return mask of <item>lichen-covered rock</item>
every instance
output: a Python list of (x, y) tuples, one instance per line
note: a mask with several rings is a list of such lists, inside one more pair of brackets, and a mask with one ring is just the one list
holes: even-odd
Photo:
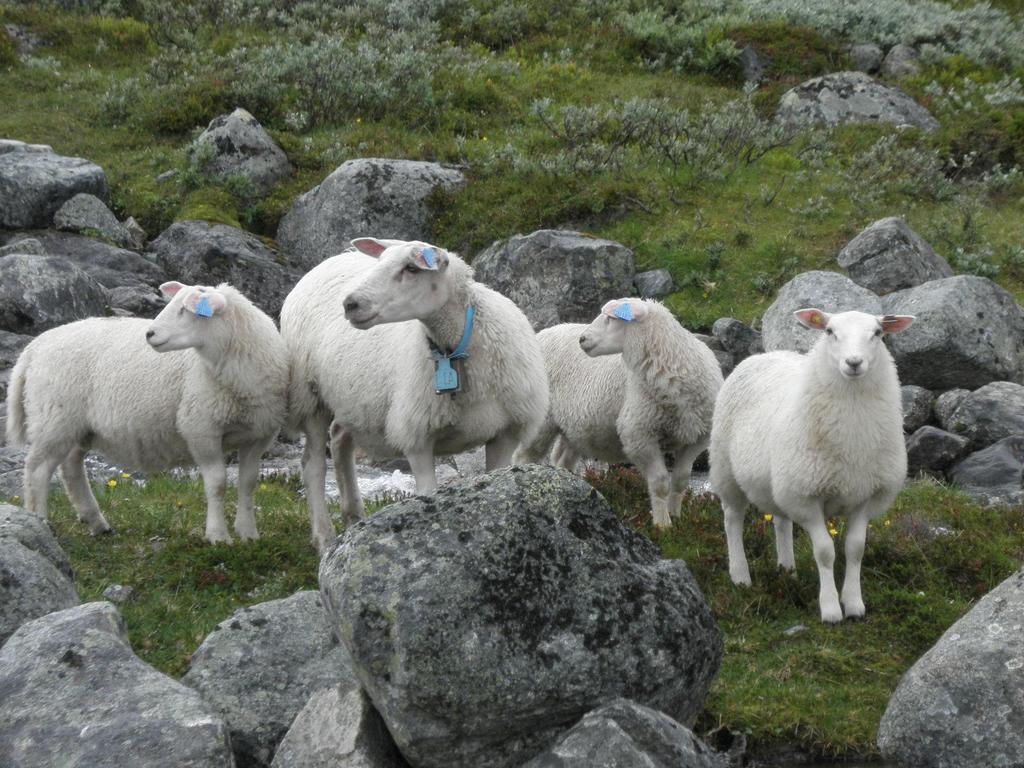
[(591, 322), (608, 299), (632, 295), (635, 270), (633, 252), (619, 243), (572, 231), (540, 230), (527, 235), (519, 235), (494, 243), (474, 258), (473, 263), (476, 278), (514, 301), (526, 315), (536, 330), (570, 322)]
[(63, 203), (78, 193), (90, 193), (105, 202), (108, 197), (107, 182), (103, 169), (85, 159), (58, 155), (45, 146), (27, 145), (17, 142), (7, 142), (0, 150), (0, 228), (19, 229), (51, 226), (55, 213)]
[(884, 296), (882, 303), (885, 313), (914, 315), (917, 319), (910, 328), (887, 339), (898, 367), (901, 382), (940, 391), (956, 388), (973, 389), (998, 380), (1021, 382), (1024, 378), (1024, 313), (1009, 293), (988, 279), (969, 275), (960, 275), (930, 282)]
[[(77, 605), (79, 601), (74, 585), (44, 554), (33, 550), (14, 537), (0, 536), (0, 646), (25, 622), (47, 614)], [(4, 690), (0, 683), (0, 694)], [(0, 758), (0, 765), (6, 764)]]
[(659, 298), (669, 295), (674, 289), (673, 279), (670, 272), (666, 269), (656, 269), (635, 274), (634, 281), (638, 295), (643, 298)]
[(877, 82), (863, 72), (839, 72), (813, 78), (789, 90), (781, 97), (778, 112), (780, 118), (787, 121), (832, 126), (850, 123), (879, 123), (914, 126), (926, 131), (934, 131), (940, 124), (927, 110), (901, 91)]
[(718, 339), (724, 350), (730, 353), (736, 365), (747, 357), (764, 352), (761, 333), (753, 329), (736, 319), (727, 317), (717, 319), (712, 327), (712, 334), (714, 338)]
[(762, 338), (765, 351), (788, 350), (807, 352), (817, 341), (821, 332), (807, 329), (800, 325), (793, 314), (798, 309), (815, 307), (832, 314), (852, 310), (857, 310), (873, 314), (882, 314), (882, 303), (878, 296), (838, 273), (823, 271), (810, 271), (795, 276), (780, 289), (775, 300), (765, 313), (762, 320)]
[(931, 417), (934, 396), (930, 390), (913, 385), (906, 385), (901, 388), (901, 400), (904, 432), (908, 434), (912, 433), (927, 423)]
[(337, 685), (356, 686), (347, 652), (334, 636), (317, 591), (304, 591), (287, 598), (254, 605), (240, 610), (218, 625), (194, 653), (182, 682), (200, 693), (228, 723), (238, 768), (270, 765), (275, 749), (297, 714), (316, 691)]
[(93, 231), (110, 241), (122, 247), (131, 247), (134, 239), (126, 227), (119, 221), (102, 200), (91, 194), (79, 193), (64, 202), (54, 215), (53, 224), (58, 230), (89, 233)]
[(951, 464), (964, 456), (967, 451), (967, 439), (962, 437), (926, 424), (913, 432), (906, 440), (908, 467), (908, 476), (912, 478), (923, 472), (930, 474), (937, 474), (948, 468)]
[(897, 217), (889, 217), (875, 222), (862, 231), (841, 250), (837, 258), (838, 264), (848, 271), (851, 279), (858, 284), (876, 293), (881, 294), (915, 286), (928, 281), (952, 276), (954, 272), (946, 260), (934, 252), (930, 245), (907, 225), (904, 219)]
[(22, 768), (52, 768), (56, 766), (158, 768), (230, 768), (234, 765), (226, 725), (196, 693), (145, 664), (133, 654), (122, 619), (111, 603), (96, 602), (53, 613), (23, 625), (0, 650), (0, 765)]
[(722, 641), (714, 617), (684, 562), (661, 559), (655, 544), (621, 525), (604, 499), (580, 478), (550, 467), (531, 465), (506, 469), (443, 487), (435, 497), (417, 496), (395, 504), (350, 527), (321, 560), (320, 583), (329, 613), (352, 656), (354, 670), (408, 761), (421, 768), (515, 767), (551, 744), (564, 729), (607, 699), (624, 695), (690, 724), (700, 709), (721, 657)]
[(227, 282), (237, 288), (272, 318), (278, 317), (284, 299), (301, 276), (299, 271), (278, 263), (277, 253), (268, 247), (256, 236), (231, 226), (200, 221), (181, 221), (173, 224), (149, 245), (159, 264), (177, 279), (189, 284), (216, 285), (221, 282)]
[(897, 44), (890, 49), (882, 63), (881, 68), (882, 74), (891, 77), (899, 77), (912, 76), (920, 74), (921, 68), (919, 61), (920, 55), (914, 47), (906, 44)]
[(435, 190), (455, 191), (464, 185), (465, 177), (460, 170), (429, 162), (372, 158), (362, 158), (344, 162), (317, 187), (301, 195), (281, 221), (276, 239), (292, 264), (308, 270), (323, 260), (349, 248), (350, 240), (362, 236), (396, 239), (430, 241), (432, 224), (428, 200)]
[(316, 692), (297, 716), (278, 748), (271, 768), (408, 768), (408, 764), (401, 755), (384, 722), (365, 693), (359, 687), (336, 686)]
[(51, 328), (86, 317), (104, 315), (107, 305), (107, 294), (104, 287), (64, 257), (15, 254), (0, 259), (0, 329), (22, 334), (36, 335)]
[(883, 755), (904, 765), (925, 768), (979, 768), (983, 766), (1018, 766), (1024, 764), (1024, 569), (999, 584), (942, 635), (936, 644), (905, 674), (889, 702), (878, 729), (878, 745)]
[(0, 247), (0, 258), (12, 254), (22, 254), (45, 255), (46, 252), (42, 244), (37, 238), (29, 237), (21, 237), (9, 240), (7, 244)]
[(1024, 386), (1009, 381), (998, 381), (986, 385), (965, 396), (950, 417), (948, 430), (968, 438), (972, 450), (987, 446), (1012, 435), (1024, 435)]
[(854, 45), (850, 48), (849, 55), (851, 65), (854, 70), (874, 74), (880, 69), (884, 56), (883, 52), (880, 47), (872, 43), (863, 43)]
[(580, 722), (569, 730), (550, 748), (525, 764), (522, 768), (727, 768), (727, 757), (716, 752), (694, 735), (690, 730), (664, 714), (626, 699), (618, 698), (585, 715)]
[(69, 579), (73, 579), (73, 572), (69, 561), (47, 522), (37, 515), (23, 508), (9, 504), (0, 503), (0, 539), (13, 539), (45, 558), (61, 573)]
[(224, 181), (233, 176), (243, 177), (251, 183), (256, 197), (264, 197), (277, 182), (291, 175), (292, 167), (285, 154), (256, 119), (245, 109), (237, 108), (232, 113), (214, 118), (203, 133), (197, 138), (192, 149), (193, 153), (207, 153), (201, 170), (210, 177)]
[(943, 393), (938, 396), (933, 404), (933, 409), (937, 422), (944, 429), (950, 431), (952, 415), (966, 396), (970, 394), (970, 390), (958, 388), (944, 391)]
[(988, 447), (973, 453), (955, 465), (950, 472), (950, 479), (962, 490), (978, 502), (984, 504), (1014, 505), (1024, 503), (1024, 435), (1015, 435), (1003, 439)]

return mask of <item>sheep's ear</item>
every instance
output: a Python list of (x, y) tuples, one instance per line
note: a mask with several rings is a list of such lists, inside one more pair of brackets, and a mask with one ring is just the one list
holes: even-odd
[(831, 316), (819, 309), (813, 308), (805, 309), (797, 310), (794, 314), (797, 320), (806, 328), (813, 330), (825, 330)]
[(223, 313), (227, 305), (226, 297), (220, 292), (213, 289), (206, 288), (195, 291), (184, 300), (185, 307), (200, 317), (210, 317)]
[(425, 244), (416, 248), (413, 254), (413, 262), (422, 269), (436, 271), (447, 267), (448, 259), (446, 252), (444, 250), (428, 244)]
[(634, 299), (620, 299), (607, 302), (602, 308), (602, 314), (628, 322), (641, 321), (645, 319), (648, 313), (648, 309), (646, 305), (643, 301)]
[(886, 315), (877, 317), (882, 326), (884, 333), (896, 333), (905, 330), (917, 319), (913, 316), (905, 315)]
[(160, 292), (165, 296), (172, 299), (177, 293), (188, 286), (176, 281), (169, 281), (160, 285), (159, 288)]
[(364, 237), (354, 239), (350, 241), (351, 245), (362, 253), (377, 258), (388, 248), (397, 245), (404, 244), (405, 241)]

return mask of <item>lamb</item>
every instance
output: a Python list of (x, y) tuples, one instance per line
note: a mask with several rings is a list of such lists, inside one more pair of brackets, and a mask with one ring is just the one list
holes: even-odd
[(710, 483), (723, 505), (731, 581), (742, 586), (752, 583), (741, 537), (743, 520), (748, 503), (773, 516), (779, 566), (794, 569), (792, 522), (796, 522), (810, 534), (819, 575), (819, 603), (822, 622), (835, 623), (843, 618), (833, 575), (834, 549), (825, 518), (844, 514), (848, 519), (845, 547), (846, 569), (841, 601), (847, 617), (862, 617), (865, 612), (859, 579), (868, 522), (888, 509), (905, 480), (907, 463), (902, 427), (900, 387), (895, 364), (882, 339), (883, 334), (902, 331), (914, 321), (913, 316), (876, 316), (854, 311), (830, 315), (816, 308), (796, 311), (800, 324), (823, 333), (807, 355), (780, 350), (744, 359), (725, 383), (715, 408), (710, 450)]
[[(723, 381), (719, 365), (710, 349), (682, 327), (666, 308), (653, 300), (621, 299), (608, 302), (590, 325), (564, 324), (541, 331), (538, 336), (547, 364), (551, 393), (549, 414), (537, 438), (519, 450), (515, 461), (535, 461), (548, 454), (555, 439), (554, 463), (571, 471), (580, 455), (609, 462), (633, 462), (647, 479), (654, 524), (659, 527), (669, 526), (679, 511), (695, 458), (708, 446), (714, 401)], [(673, 456), (672, 470), (666, 467), (665, 454)]]
[(187, 286), (173, 280), (159, 287), (171, 300), (153, 321), (133, 318), (90, 318), (44, 332), (23, 350), (13, 370), (8, 401), (8, 443), (29, 446), (24, 477), (26, 507), (46, 519), (49, 480), (58, 465), (66, 491), (78, 515), (96, 535), (110, 530), (89, 485), (82, 459), (93, 448), (115, 463), (149, 472), (186, 464), (198, 465), (203, 478), (207, 503), (205, 538), (211, 542), (230, 542), (222, 505), (226, 484), (225, 453), (237, 449), (239, 463), (238, 502), (234, 530), (243, 539), (258, 538), (252, 499), (261, 457), (285, 421), (287, 410), (288, 354), (273, 321), (230, 285), (212, 287)]
[(290, 424), (306, 433), (303, 474), (315, 543), (320, 550), (335, 534), (324, 503), (325, 445), (329, 439), (341, 497), (341, 511), (347, 523), (357, 519), (364, 511), (355, 475), (355, 447), (377, 459), (405, 455), (414, 474), (418, 493), (429, 494), (436, 489), (434, 456), (461, 452), (485, 443), (487, 471), (509, 464), (516, 445), (536, 433), (548, 408), (547, 380), (539, 345), (527, 318), (509, 299), (473, 280), (472, 269), (455, 254), (424, 242), (361, 238), (351, 241), (356, 249), (325, 260), (305, 275), (287, 297), (281, 312), (281, 331), (291, 355)]

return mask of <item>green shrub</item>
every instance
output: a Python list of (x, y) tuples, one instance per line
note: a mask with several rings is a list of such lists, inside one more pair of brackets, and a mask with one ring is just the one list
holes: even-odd
[(12, 66), (18, 63), (18, 56), (13, 42), (4, 29), (0, 26), (0, 67), (7, 67)]
[(844, 55), (839, 45), (813, 29), (774, 21), (739, 25), (729, 29), (726, 34), (739, 50), (749, 45), (767, 64), (765, 75), (767, 79), (783, 80), (804, 79), (841, 69)]
[(138, 120), (143, 129), (160, 134), (172, 134), (187, 133), (197, 127), (204, 126), (216, 116), (230, 110), (233, 105), (227, 89), (222, 81), (212, 76), (204, 76), (194, 81), (161, 89), (155, 89), (142, 95), (140, 102)]

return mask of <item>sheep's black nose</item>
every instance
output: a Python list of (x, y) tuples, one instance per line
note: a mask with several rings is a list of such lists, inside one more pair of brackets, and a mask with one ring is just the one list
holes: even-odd
[(846, 364), (853, 370), (859, 368), (863, 361), (863, 359), (859, 357), (851, 357), (846, 359)]
[(357, 311), (360, 306), (359, 301), (351, 297), (348, 297), (343, 303), (343, 307), (346, 313)]
[(155, 335), (155, 331), (154, 330), (150, 330), (146, 332), (146, 340), (150, 339)]

